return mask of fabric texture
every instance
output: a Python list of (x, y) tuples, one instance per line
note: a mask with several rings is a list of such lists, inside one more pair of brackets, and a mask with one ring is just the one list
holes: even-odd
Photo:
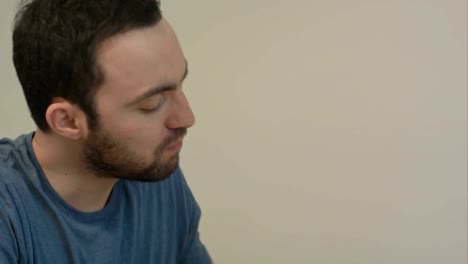
[(57, 194), (47, 180), (34, 154), (31, 141), (34, 133), (19, 136), (16, 140), (4, 139), (0, 140), (0, 263), (42, 263), (121, 263), (132, 264), (151, 263), (170, 264), (175, 263), (206, 264), (211, 263), (210, 256), (199, 238), (198, 228), (201, 211), (187, 184), (180, 167), (168, 178), (159, 182), (141, 182), (122, 180), (117, 181), (105, 207), (97, 212), (87, 213), (74, 209)]

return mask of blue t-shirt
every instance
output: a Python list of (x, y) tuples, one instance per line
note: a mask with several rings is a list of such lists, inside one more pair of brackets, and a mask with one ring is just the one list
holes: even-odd
[(168, 179), (158, 182), (141, 182), (122, 180), (117, 181), (105, 207), (98, 212), (86, 213), (74, 209), (57, 194), (47, 180), (34, 154), (31, 143), (33, 134), (19, 136), (16, 140), (0, 139), (0, 264), (19, 263), (38, 263), (42, 264), (83, 263), (111, 264), (122, 263), (129, 264), (156, 263), (161, 264), (184, 263), (204, 264), (211, 263), (210, 256), (199, 238), (198, 227), (201, 212), (179, 168)]

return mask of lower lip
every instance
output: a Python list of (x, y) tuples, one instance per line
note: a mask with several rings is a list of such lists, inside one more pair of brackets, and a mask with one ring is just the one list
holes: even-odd
[(181, 150), (183, 143), (181, 142), (170, 146), (165, 149), (168, 151), (173, 152), (177, 152)]

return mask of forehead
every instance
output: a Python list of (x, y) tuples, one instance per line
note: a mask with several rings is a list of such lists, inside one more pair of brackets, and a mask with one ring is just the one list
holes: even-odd
[(95, 97), (104, 97), (117, 103), (126, 101), (152, 87), (168, 83), (172, 84), (177, 82), (185, 72), (185, 59), (176, 36), (172, 29), (164, 18), (158, 24), (150, 27), (132, 30), (116, 35), (105, 41), (100, 45), (97, 51), (97, 62), (103, 74), (104, 78), (103, 84), (99, 88)]

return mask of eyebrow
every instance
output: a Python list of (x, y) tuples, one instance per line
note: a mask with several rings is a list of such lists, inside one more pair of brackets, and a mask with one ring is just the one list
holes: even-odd
[[(129, 102), (125, 105), (132, 105), (137, 103), (145, 99), (166, 91), (175, 90), (177, 86), (178, 85), (162, 85), (150, 89)], [(186, 60), (186, 65), (184, 74), (181, 80), (182, 83), (187, 77), (189, 72), (188, 71), (188, 64)]]

